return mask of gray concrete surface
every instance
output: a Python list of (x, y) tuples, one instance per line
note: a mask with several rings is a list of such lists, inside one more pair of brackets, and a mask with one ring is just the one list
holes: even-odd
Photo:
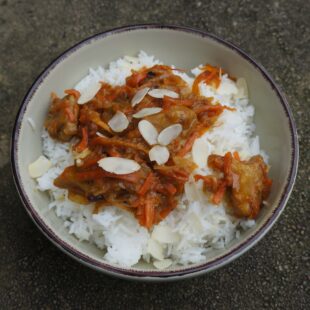
[[(51, 1), (36, 1), (0, 0), (0, 170), (0, 309), (91, 309), (96, 308), (119, 309), (124, 308), (147, 309), (305, 309), (309, 301), (309, 170), (309, 100), (310, 96), (309, 53), (309, 26), (310, 2), (301, 0), (253, 1), (242, 0), (238, 1), (188, 1), (184, 0), (164, 1), (151, 0), (105, 1), (67, 0)], [(121, 25), (147, 22), (167, 23), (192, 26), (214, 33), (238, 45), (264, 65), (285, 92), (293, 111), (299, 132), (301, 152), (299, 171), (296, 184), (286, 209), (280, 219), (267, 236), (255, 247), (232, 264), (202, 277), (175, 283), (151, 284), (127, 282), (99, 274), (77, 263), (56, 249), (37, 229), (26, 214), (18, 197), (11, 177), (9, 153), (9, 140), (16, 112), (24, 95), (35, 78), (50, 61), (73, 44), (93, 34)]]

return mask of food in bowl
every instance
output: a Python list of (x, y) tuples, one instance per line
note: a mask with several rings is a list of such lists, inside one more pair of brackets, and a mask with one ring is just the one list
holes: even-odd
[(51, 197), (49, 208), (54, 208), (57, 215), (63, 219), (65, 227), (80, 240), (94, 243), (102, 250), (105, 261), (124, 266), (132, 266), (142, 259), (153, 264), (157, 269), (164, 269), (176, 264), (188, 265), (205, 261), (211, 250), (225, 247), (244, 230), (255, 225), (255, 219), (269, 193), (272, 183), (268, 176), (268, 156), (260, 149), (258, 136), (254, 135), (255, 127), (253, 122), (254, 108), (249, 104), (245, 79), (237, 79), (220, 68), (209, 65), (201, 65), (189, 72), (163, 64), (141, 51), (137, 57), (125, 57), (111, 63), (108, 69), (93, 70), (72, 89), (66, 90), (63, 99), (53, 94), (43, 130), (43, 156), (29, 166), (30, 175), (37, 180), (39, 190), (48, 191)]

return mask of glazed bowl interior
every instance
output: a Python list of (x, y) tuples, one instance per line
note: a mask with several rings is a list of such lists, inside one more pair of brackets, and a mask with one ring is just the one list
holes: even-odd
[[(63, 54), (47, 68), (34, 84), (25, 98), (16, 121), (12, 144), (12, 162), (15, 178), (19, 192), (27, 210), (40, 229), (60, 248), (74, 257), (94, 268), (114, 274), (143, 278), (169, 278), (192, 275), (214, 269), (232, 260), (250, 247), (266, 233), (283, 208), (293, 184), (296, 170), (298, 152), (294, 125), (284, 99), (261, 68), (236, 48), (211, 36), (191, 30), (171, 27), (141, 26), (118, 29), (114, 31), (97, 35), (79, 44)], [(270, 175), (273, 180), (273, 186), (268, 201), (268, 206), (263, 208), (257, 220), (256, 226), (244, 232), (238, 240), (234, 240), (226, 249), (210, 252), (206, 262), (198, 265), (184, 266), (176, 266), (169, 270), (161, 271), (155, 270), (151, 265), (140, 263), (131, 268), (122, 268), (103, 261), (103, 252), (87, 242), (80, 242), (65, 229), (62, 220), (56, 216), (54, 211), (48, 209), (49, 196), (37, 190), (35, 182), (28, 174), (28, 165), (43, 153), (40, 135), (49, 104), (50, 93), (55, 92), (61, 96), (64, 90), (73, 87), (81, 78), (87, 74), (90, 67), (105, 66), (110, 62), (125, 55), (136, 55), (141, 49), (166, 64), (173, 64), (178, 67), (188, 69), (204, 63), (220, 66), (235, 76), (245, 78), (248, 84), (250, 103), (255, 106), (255, 117), (256, 131), (260, 138), (261, 148), (267, 152), (271, 166)], [(34, 120), (37, 129), (33, 130), (27, 118)]]

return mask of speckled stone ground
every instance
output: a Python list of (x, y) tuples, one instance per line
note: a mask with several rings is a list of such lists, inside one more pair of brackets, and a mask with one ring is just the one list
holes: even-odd
[[(309, 53), (310, 36), (309, 27), (310, 2), (298, 0), (258, 1), (188, 1), (184, 0), (166, 1), (149, 0), (109, 1), (63, 0), (36, 1), (0, 0), (0, 162), (0, 309), (76, 309), (107, 308), (164, 309), (305, 309), (309, 301), (309, 214), (309, 144), (309, 100), (310, 96)], [(67, 257), (53, 246), (37, 229), (26, 214), (18, 197), (12, 180), (9, 159), (9, 140), (16, 112), (25, 93), (34, 79), (51, 60), (73, 44), (93, 34), (121, 25), (146, 22), (167, 23), (192, 26), (214, 33), (238, 45), (264, 65), (285, 92), (294, 114), (299, 133), (301, 153), (299, 171), (295, 187), (286, 209), (278, 222), (263, 240), (246, 254), (228, 266), (199, 278), (169, 284), (149, 284), (128, 282), (108, 277), (90, 270)]]

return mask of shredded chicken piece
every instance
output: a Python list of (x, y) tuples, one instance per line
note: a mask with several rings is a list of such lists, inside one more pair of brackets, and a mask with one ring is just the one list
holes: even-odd
[(69, 141), (72, 137), (76, 135), (78, 131), (78, 121), (79, 107), (77, 103), (77, 98), (74, 96), (69, 94), (63, 98), (54, 97), (50, 106), (45, 124), (47, 130), (52, 138), (65, 142)]
[(203, 176), (195, 175), (196, 180), (202, 179), (203, 180), (208, 191), (213, 192), (213, 203), (220, 203), (226, 191), (234, 214), (239, 217), (256, 218), (262, 205), (262, 201), (268, 197), (272, 183), (268, 176), (268, 167), (264, 162), (263, 158), (259, 155), (254, 156), (245, 162), (238, 159), (239, 155), (234, 154), (234, 158), (230, 152), (224, 156), (216, 155), (210, 155), (208, 159), (208, 165), (215, 170), (224, 174), (222, 178), (215, 176)]

